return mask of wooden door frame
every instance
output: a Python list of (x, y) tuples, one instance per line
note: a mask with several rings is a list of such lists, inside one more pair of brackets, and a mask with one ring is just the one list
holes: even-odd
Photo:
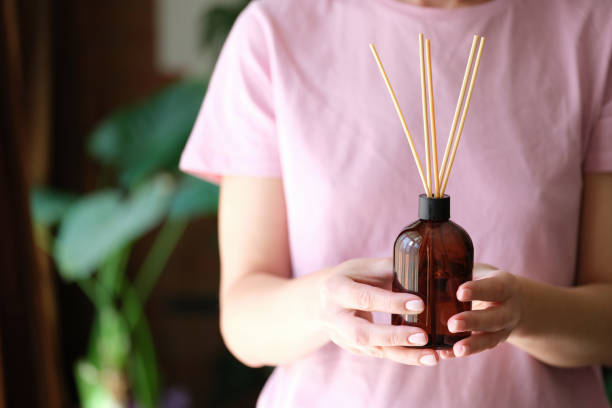
[(0, 82), (0, 181), (0, 224), (2, 228), (2, 242), (0, 246), (0, 406), (15, 407), (62, 407), (60, 379), (53, 336), (54, 328), (49, 319), (48, 287), (37, 263), (29, 213), (28, 184), (23, 165), (24, 151), (28, 134), (25, 113), (20, 41), (18, 3), (14, 0), (0, 0)]

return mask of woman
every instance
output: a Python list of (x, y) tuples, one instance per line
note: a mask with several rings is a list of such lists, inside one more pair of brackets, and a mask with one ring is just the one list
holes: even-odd
[[(415, 1), (409, 0), (264, 0), (252, 2), (235, 24), (218, 62), (205, 101), (181, 161), (182, 170), (220, 183), (221, 331), (231, 353), (248, 366), (277, 365), (258, 401), (260, 407), (422, 407), (608, 406), (597, 366), (612, 363), (612, 28), (612, 3), (605, 0), (574, 1), (568, 0)], [(389, 313), (422, 313), (424, 305), (417, 296), (389, 291), (392, 267), (389, 257), (396, 234), (415, 217), (421, 185), (395, 113), (367, 45), (376, 43), (420, 152), (425, 151), (416, 131), (422, 127), (417, 36), (420, 31), (431, 37), (439, 144), (445, 143), (473, 34), (487, 37), (475, 92), (447, 192), (452, 198), (452, 217), (471, 234), (478, 263), (474, 274), (480, 278), (462, 285), (457, 297), (473, 303), (475, 310), (450, 317), (449, 329), (474, 333), (447, 352), (410, 348), (428, 341), (420, 328), (389, 326)]]

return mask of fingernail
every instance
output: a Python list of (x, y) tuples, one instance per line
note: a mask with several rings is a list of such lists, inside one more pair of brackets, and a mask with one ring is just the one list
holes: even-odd
[(458, 346), (454, 348), (454, 351), (455, 355), (459, 357), (463, 356), (467, 353), (467, 349), (466, 346), (462, 345), (458, 345)]
[(421, 364), (429, 366), (433, 366), (437, 364), (437, 361), (434, 355), (430, 354), (428, 354), (420, 358), (420, 360), (419, 360)]
[(424, 310), (424, 305), (422, 301), (420, 300), (413, 300), (406, 302), (405, 306), (407, 310), (418, 312), (420, 312)]
[(417, 334), (412, 334), (408, 339), (410, 343), (420, 345), (425, 345), (427, 342), (427, 338), (424, 333), (415, 333)]
[(458, 332), (465, 331), (466, 327), (467, 326), (465, 321), (456, 319), (452, 320), (449, 324), (449, 330), (452, 332)]
[(471, 299), (472, 295), (472, 291), (468, 288), (463, 288), (459, 290), (458, 296), (459, 300), (466, 300)]

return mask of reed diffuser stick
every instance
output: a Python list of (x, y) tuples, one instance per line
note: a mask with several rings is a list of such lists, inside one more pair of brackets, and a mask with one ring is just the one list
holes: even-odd
[(407, 126), (402, 112), (394, 92), (382, 63), (376, 50), (374, 44), (370, 44), (370, 48), (379, 68), (381, 74), (386, 85), (402, 125), (406, 137), (408, 141), (420, 176), (427, 195), (431, 197), (431, 191), (424, 176), (422, 166), (420, 161), (410, 132)]
[(431, 61), (430, 40), (426, 38), (425, 46), (427, 69), (427, 74), (429, 98), (429, 108), (431, 132), (434, 173), (435, 191), (435, 197), (440, 199), (440, 183), (438, 171), (437, 141), (435, 120), (434, 97), (432, 71)]
[(442, 183), (446, 168), (448, 157), (450, 152), (458, 122), (465, 95), (475, 53), (477, 48), (479, 36), (475, 34), (473, 40), (466, 67), (455, 111), (452, 123), (441, 166), (439, 174), (440, 174), (440, 183)]
[(425, 68), (424, 43), (423, 33), (419, 33), (419, 48), (420, 64), (422, 107), (423, 121), (424, 133), (424, 142), (426, 154), (426, 161), (427, 183), (431, 191), (432, 186), (431, 182), (430, 153), (429, 135), (428, 114), (427, 90)]
[(456, 141), (455, 139), (449, 164), (445, 174), (441, 192), (443, 195), (451, 172), (458, 146), (462, 133), (474, 86), (477, 74), (484, 45), (485, 38), (481, 36), (477, 55), (473, 70), (465, 105), (462, 113), (461, 118), (457, 132)]

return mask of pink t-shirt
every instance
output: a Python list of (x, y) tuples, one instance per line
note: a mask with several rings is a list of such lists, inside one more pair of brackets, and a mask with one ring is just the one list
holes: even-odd
[[(447, 137), (473, 35), (478, 32), (487, 38), (470, 110), (447, 191), (451, 198), (451, 218), (468, 231), (474, 243), (476, 261), (492, 264), (519, 275), (565, 287), (574, 284), (583, 172), (612, 172), (612, 3), (608, 0), (498, 0), (459, 9), (422, 8), (391, 0), (262, 0), (252, 2), (236, 23), (220, 57), (205, 100), (181, 161), (182, 170), (216, 182), (223, 173), (283, 178), (285, 191), (293, 276), (299, 276), (358, 257), (390, 257), (396, 234), (417, 217), (417, 195), (423, 191), (405, 136), (367, 44), (376, 45), (401, 104), (422, 159), (424, 151), (417, 34), (421, 31), (431, 38), (437, 124), (441, 157)], [(261, 394), (258, 407), (608, 407), (598, 367), (566, 369), (545, 365), (508, 343), (471, 357), (445, 361), (432, 368), (407, 366), (386, 360), (355, 356), (330, 343), (305, 358), (276, 368)]]

